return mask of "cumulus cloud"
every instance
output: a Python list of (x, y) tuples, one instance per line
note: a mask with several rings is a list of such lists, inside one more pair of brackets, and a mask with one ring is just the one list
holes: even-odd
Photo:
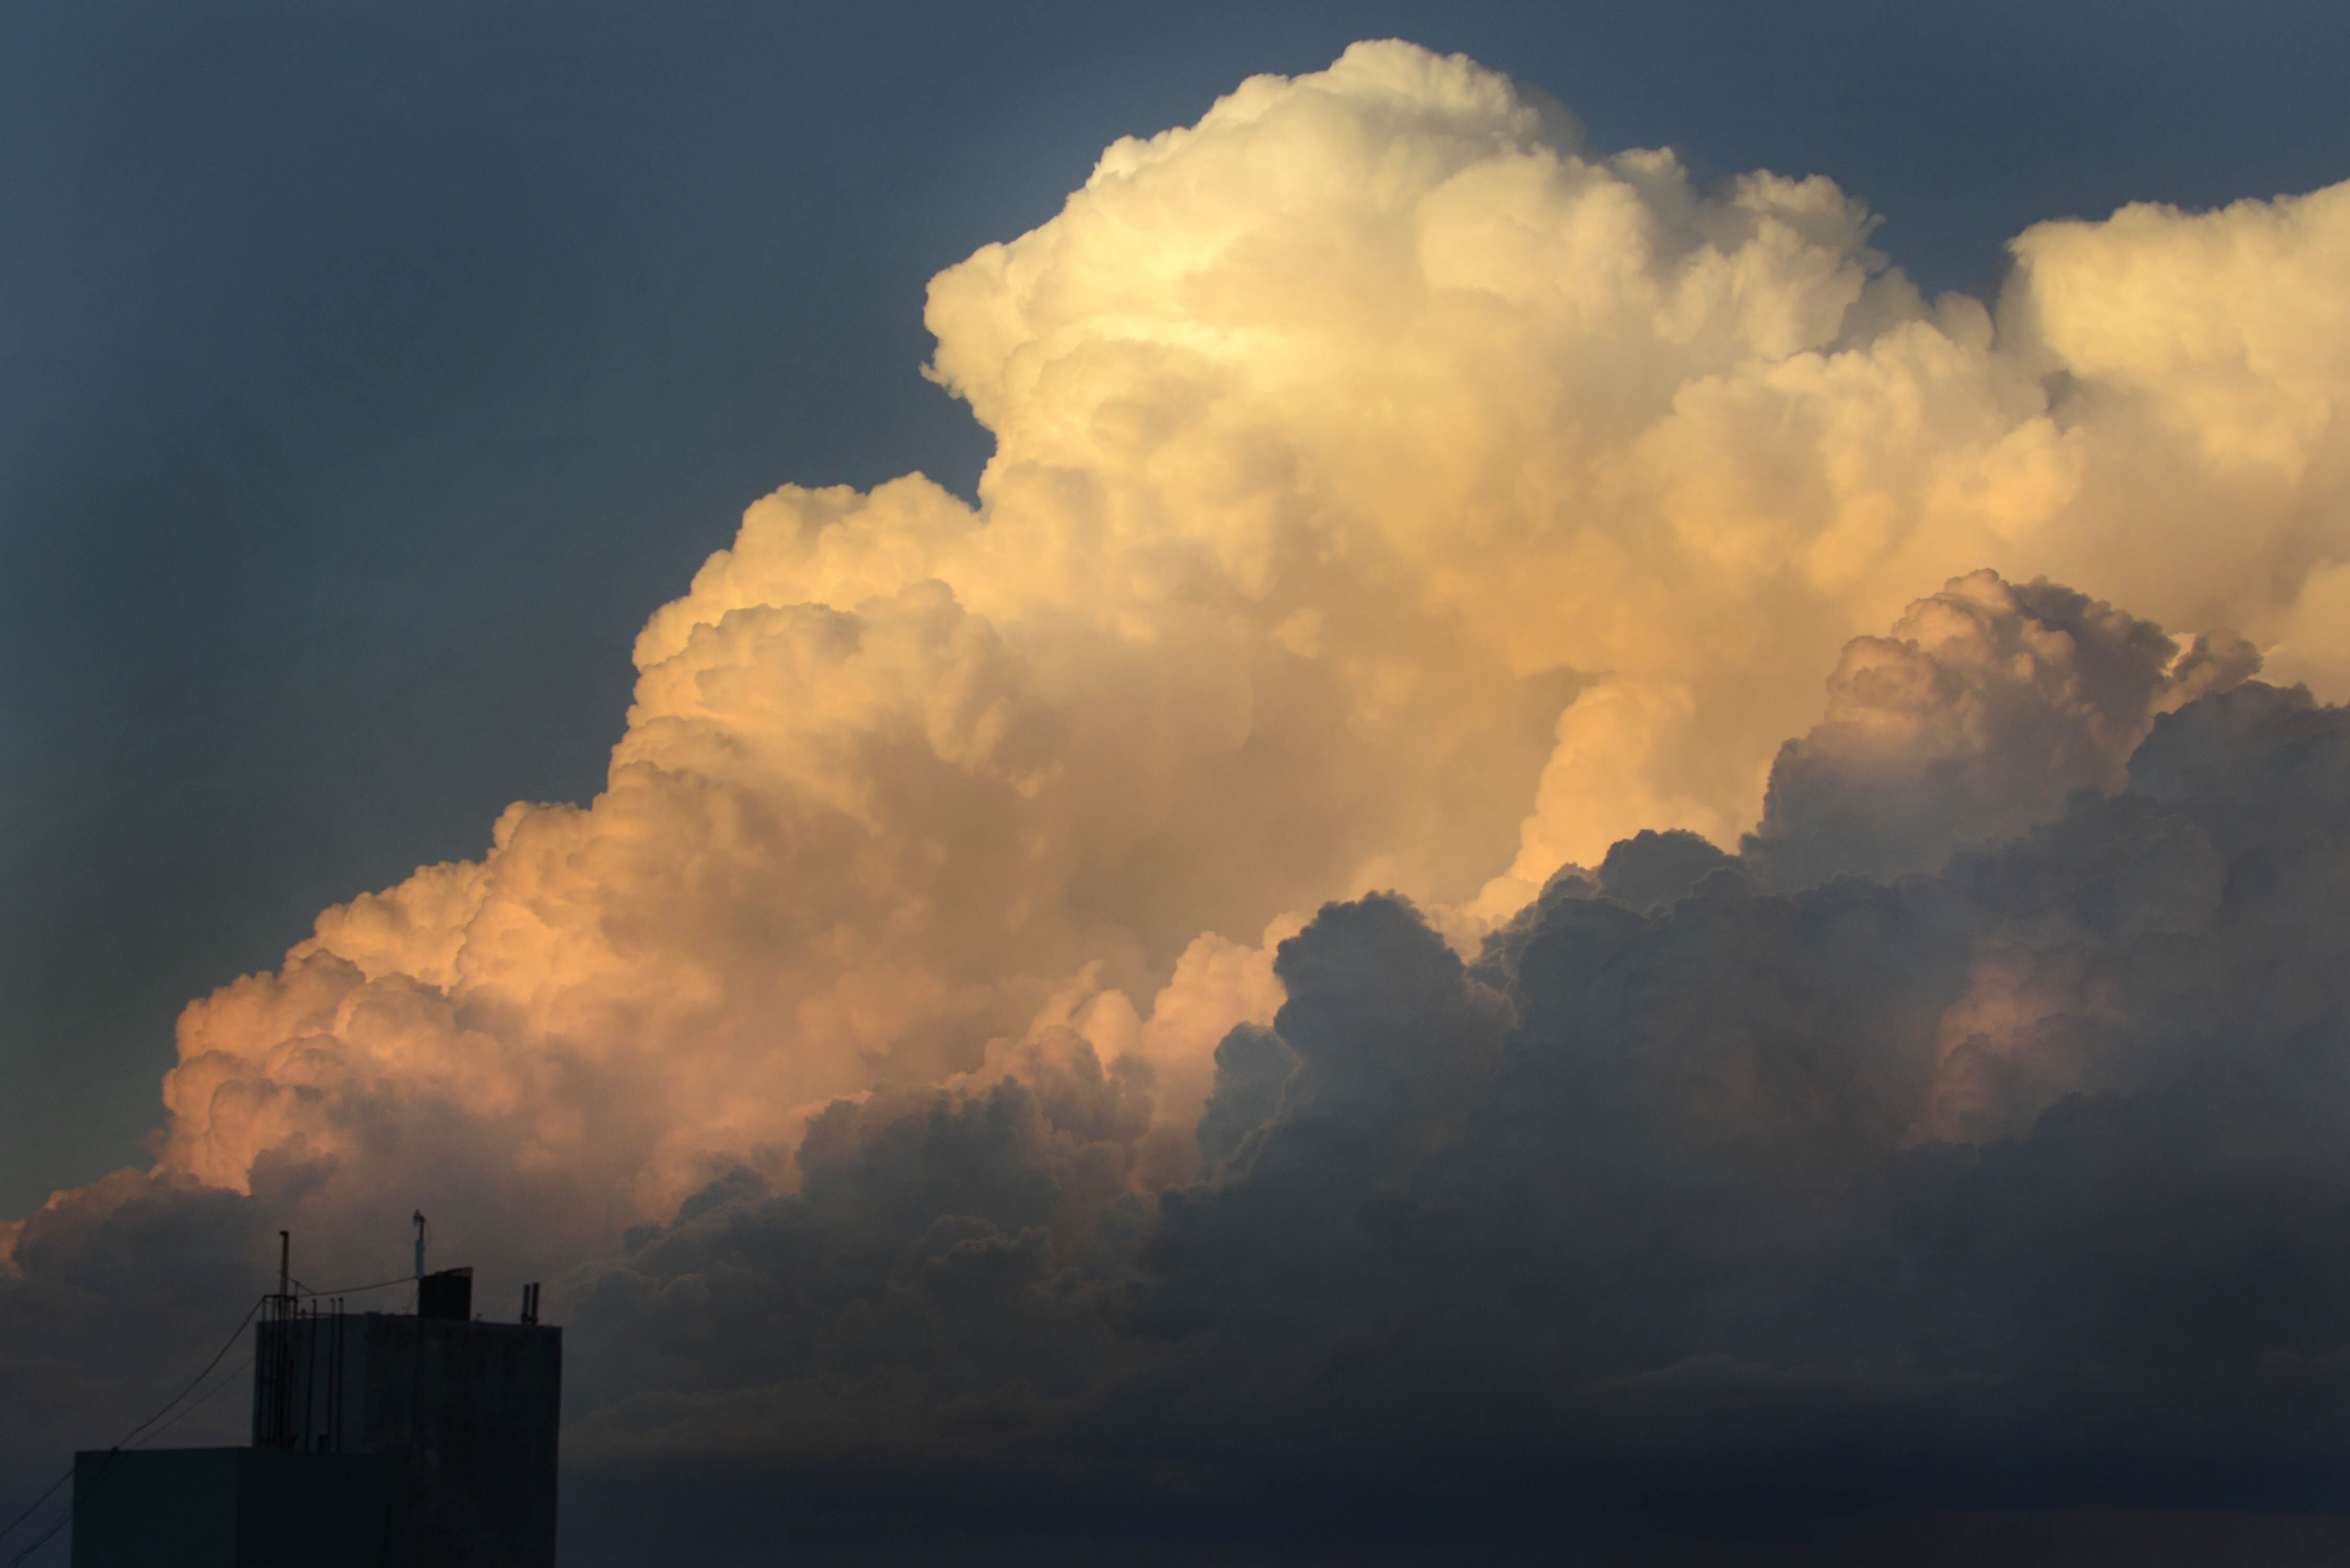
[[(495, 1126), (500, 1180), (547, 1187), (565, 1213), (653, 1217), (737, 1160), (786, 1181), (799, 1129), (833, 1096), (964, 1073), (1081, 982), (1141, 1029), (1194, 942), (1249, 944), (1329, 895), (1394, 887), (1471, 932), (1521, 906), (1552, 872), (1641, 828), (1693, 830), (1726, 846), (1752, 821), (1772, 747), (1816, 712), (1816, 672), (1922, 591), (1981, 566), (2127, 586), (2140, 612), (2314, 642), (2295, 607), (2342, 550), (2340, 438), (2329, 413), (2350, 337), (2330, 305), (2350, 209), (2334, 193), (2193, 217), (2148, 209), (2030, 233), (1996, 316), (1967, 297), (1925, 302), (1866, 241), (1874, 220), (1829, 182), (1757, 173), (1701, 189), (1668, 153), (1597, 153), (1558, 105), (1464, 60), (1382, 43), (1306, 78), (1254, 78), (1192, 127), (1118, 143), (1054, 221), (941, 275), (931, 288), (934, 371), (998, 437), (975, 510), (915, 476), (873, 491), (778, 491), (639, 639), (639, 686), (607, 791), (587, 807), (515, 806), (488, 852), (328, 912), (285, 966), (196, 1004), (183, 1023), (164, 1167), (236, 1187), (269, 1148), (437, 1160), (424, 1125)], [(1890, 867), (1909, 846), (1847, 842), (1843, 859), (1799, 864), (1797, 819), (1873, 745), (1947, 794), (2022, 657), (2079, 690), (2047, 775), (1948, 820), (1939, 795), (1874, 832), (1960, 842), (2046, 815), (2066, 783), (2105, 785), (2148, 715), (2193, 680), (2051, 606), (1974, 607), (1962, 587), (1843, 659), (1810, 772), (1765, 816), (1775, 877)], [(1182, 1091), (1160, 1144), (1178, 1151), (1223, 1031), (1270, 1012), (1263, 987), (1152, 1046)], [(1906, 731), (1897, 711), (1922, 658), (1990, 704), (1948, 734)], [(2012, 642), (2025, 621), (2080, 643), (2073, 655)]]
[(2204, 692), (2230, 689), (2261, 669), (2260, 654), (2232, 631), (2205, 635), (2184, 649), (2154, 625), (2042, 579), (2018, 587), (1984, 570), (1910, 606), (1887, 637), (1858, 637), (1846, 645), (1828, 682), (1828, 716), (1804, 739), (1787, 742), (1775, 763), (1760, 826), (1745, 841), (1746, 855), (1777, 886), (1799, 887), (1839, 874), (1890, 875), (1934, 867), (1961, 845), (2007, 838), (2055, 815), (2068, 792), (2084, 787), (2112, 794), (2123, 787), (2127, 759), (2159, 715)]
[[(1870, 242), (1876, 220), (1828, 179), (1756, 172), (1702, 185), (1668, 151), (1594, 150), (1565, 109), (1473, 62), (1382, 42), (1307, 77), (1251, 78), (1191, 126), (1115, 144), (1052, 221), (932, 280), (931, 370), (996, 437), (974, 506), (925, 480), (770, 494), (638, 639), (639, 683), (605, 790), (586, 805), (513, 805), (484, 852), (327, 911), (279, 969), (229, 983), (184, 1013), (156, 1164), (3, 1231), (14, 1314), (166, 1209), (315, 1235), (321, 1272), (378, 1278), (420, 1201), (454, 1248), (517, 1279), (572, 1269), (594, 1454), (771, 1452), (795, 1465), (831, 1443), (882, 1478), (948, 1462), (1088, 1477), (1131, 1501), (1178, 1470), (1219, 1497), (1246, 1493), (1239, 1428), (1274, 1475), (1323, 1446), (1358, 1480), (1407, 1449), (1469, 1466), (1482, 1421), (1518, 1457), (1817, 1439), (2032, 1428), (2050, 1386), (1995, 1351), (1999, 1302), (2074, 1281), (2089, 1315), (2048, 1341), (2053, 1367), (2131, 1367), (2091, 1423), (2175, 1392), (2197, 1363), (2124, 1289), (2181, 1289), (2108, 1208), (2141, 1159), (2287, 1257), (2314, 1232), (2254, 1210), (2306, 1180), (2308, 1216), (2332, 1213), (2320, 1127), (2339, 887), (2341, 599), (2350, 592), (2350, 187), (2193, 215), (2151, 206), (2030, 230), (1998, 299), (1924, 298)], [(2291, 1289), (2254, 1338), (2326, 1409), (2334, 1354)], [(2260, 1168), (2230, 1167), (2219, 1115), (2274, 1131)], [(2046, 1171), (2079, 1205), (2027, 1216), (2013, 1194)]]
[[(1218, 1040), (1274, 1008), (1263, 937), (1330, 897), (1393, 888), (1469, 941), (1529, 899), (1554, 870), (1646, 827), (1733, 844), (1753, 821), (1774, 747), (1817, 715), (1819, 670), (1835, 666), (1829, 714), (1763, 815), (1768, 878), (1892, 868), (2047, 816), (2071, 784), (2106, 787), (2153, 712), (2254, 663), (2226, 638), (2186, 654), (2119, 612), (1975, 577), (1915, 607), (1888, 639), (1846, 646), (1966, 571), (2128, 586), (2138, 614), (2295, 637), (2297, 595), (2345, 540), (2332, 400), (2350, 330), (2324, 305), (2286, 332), (2274, 299), (2323, 296), (2350, 235), (2334, 193), (2194, 217), (2150, 210), (2032, 231), (1995, 314), (1969, 297), (1927, 302), (1866, 243), (1875, 220), (1827, 180), (1755, 173), (1703, 188), (1667, 152), (1598, 153), (1555, 103), (1473, 64), (1390, 43), (1359, 46), (1318, 76), (1253, 78), (1191, 127), (1116, 144), (1052, 222), (941, 273), (931, 288), (933, 369), (998, 438), (974, 508), (915, 475), (867, 493), (784, 488), (639, 639), (639, 683), (606, 791), (586, 807), (515, 805), (487, 852), (329, 911), (278, 972), (243, 979), (188, 1012), (162, 1165), (235, 1188), (267, 1149), (437, 1166), (446, 1126), (490, 1129), (487, 1180), (533, 1191), (575, 1241), (653, 1217), (737, 1162), (787, 1184), (801, 1129), (832, 1097), (965, 1074), (1057, 1007), (1108, 1053), (1144, 1050), (1168, 1091), (1154, 1173), (1182, 1178)], [(2186, 288), (2199, 278), (2192, 320), (2148, 336), (2126, 324)], [(1845, 811), (1834, 851), (1799, 847), (1820, 811)], [(1873, 786), (1884, 820), (1852, 815), (1867, 768), (1904, 781)], [(1255, 978), (1208, 971), (1250, 949)]]

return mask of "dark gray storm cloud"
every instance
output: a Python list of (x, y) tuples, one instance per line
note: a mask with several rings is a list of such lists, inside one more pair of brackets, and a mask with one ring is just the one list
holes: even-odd
[(969, 1542), (995, 1532), (1180, 1539), (1510, 1542), (1856, 1509), (2343, 1505), (2350, 1214), (2350, 713), (2256, 682), (2196, 700), (2156, 722), (2114, 794), (2078, 789), (2050, 823), (1921, 872), (1759, 893), (1752, 865), (1675, 835), (1621, 843), (1597, 877), (1570, 872), (1466, 963), (1403, 901), (1381, 895), (1328, 907), (1277, 958), (1288, 998), (1273, 1029), (1233, 1032), (1201, 1132), (1209, 1174), (1146, 1203), (1124, 1186), (1149, 1085), (1106, 1076), (1079, 1040), (983, 1087), (879, 1096), (827, 1112), (803, 1149), (804, 1189), (778, 1197), (747, 1176), (723, 1182), (567, 1285), (588, 1413), (570, 1440), (584, 1474), (625, 1478), (635, 1528), (680, 1529), (687, 1507), (820, 1541), (880, 1516)]

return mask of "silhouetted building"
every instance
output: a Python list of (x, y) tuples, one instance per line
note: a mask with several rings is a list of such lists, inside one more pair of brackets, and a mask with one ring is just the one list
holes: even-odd
[(525, 1291), (523, 1323), (492, 1324), (471, 1320), (471, 1271), (453, 1270), (419, 1279), (417, 1314), (349, 1314), (279, 1294), (256, 1329), (252, 1448), (97, 1452), (76, 1456), (73, 1568), (366, 1564), (390, 1568), (552, 1568), (555, 1559), (557, 1434), (561, 1373), (561, 1330), (536, 1324), (536, 1287)]
[(393, 1568), (408, 1467), (402, 1457), (244, 1448), (89, 1451), (75, 1456), (72, 1568), (289, 1568), (297, 1563), (321, 1568)]

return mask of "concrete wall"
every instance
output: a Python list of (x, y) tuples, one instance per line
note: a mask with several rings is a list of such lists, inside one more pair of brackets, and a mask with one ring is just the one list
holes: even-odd
[(296, 1443), (347, 1453), (400, 1456), (407, 1463), (400, 1563), (411, 1568), (550, 1568), (555, 1561), (556, 1488), (561, 1368), (561, 1330), (549, 1326), (458, 1322), (370, 1314), (261, 1324), (256, 1347), (255, 1442), (276, 1428), (276, 1413), (264, 1407), (260, 1371), (283, 1351), (287, 1393), (286, 1429)]

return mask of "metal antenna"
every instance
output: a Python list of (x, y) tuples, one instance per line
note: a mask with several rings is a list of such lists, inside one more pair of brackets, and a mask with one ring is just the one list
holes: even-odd
[(420, 1210), (413, 1214), (412, 1221), (416, 1229), (414, 1247), (414, 1277), (421, 1282), (424, 1273), (426, 1220)]
[(293, 1335), (300, 1309), (290, 1275), (290, 1231), (280, 1230), (280, 1275), (277, 1293), (265, 1300), (262, 1324), (255, 1333), (255, 1445), (283, 1447), (294, 1443), (292, 1418)]

